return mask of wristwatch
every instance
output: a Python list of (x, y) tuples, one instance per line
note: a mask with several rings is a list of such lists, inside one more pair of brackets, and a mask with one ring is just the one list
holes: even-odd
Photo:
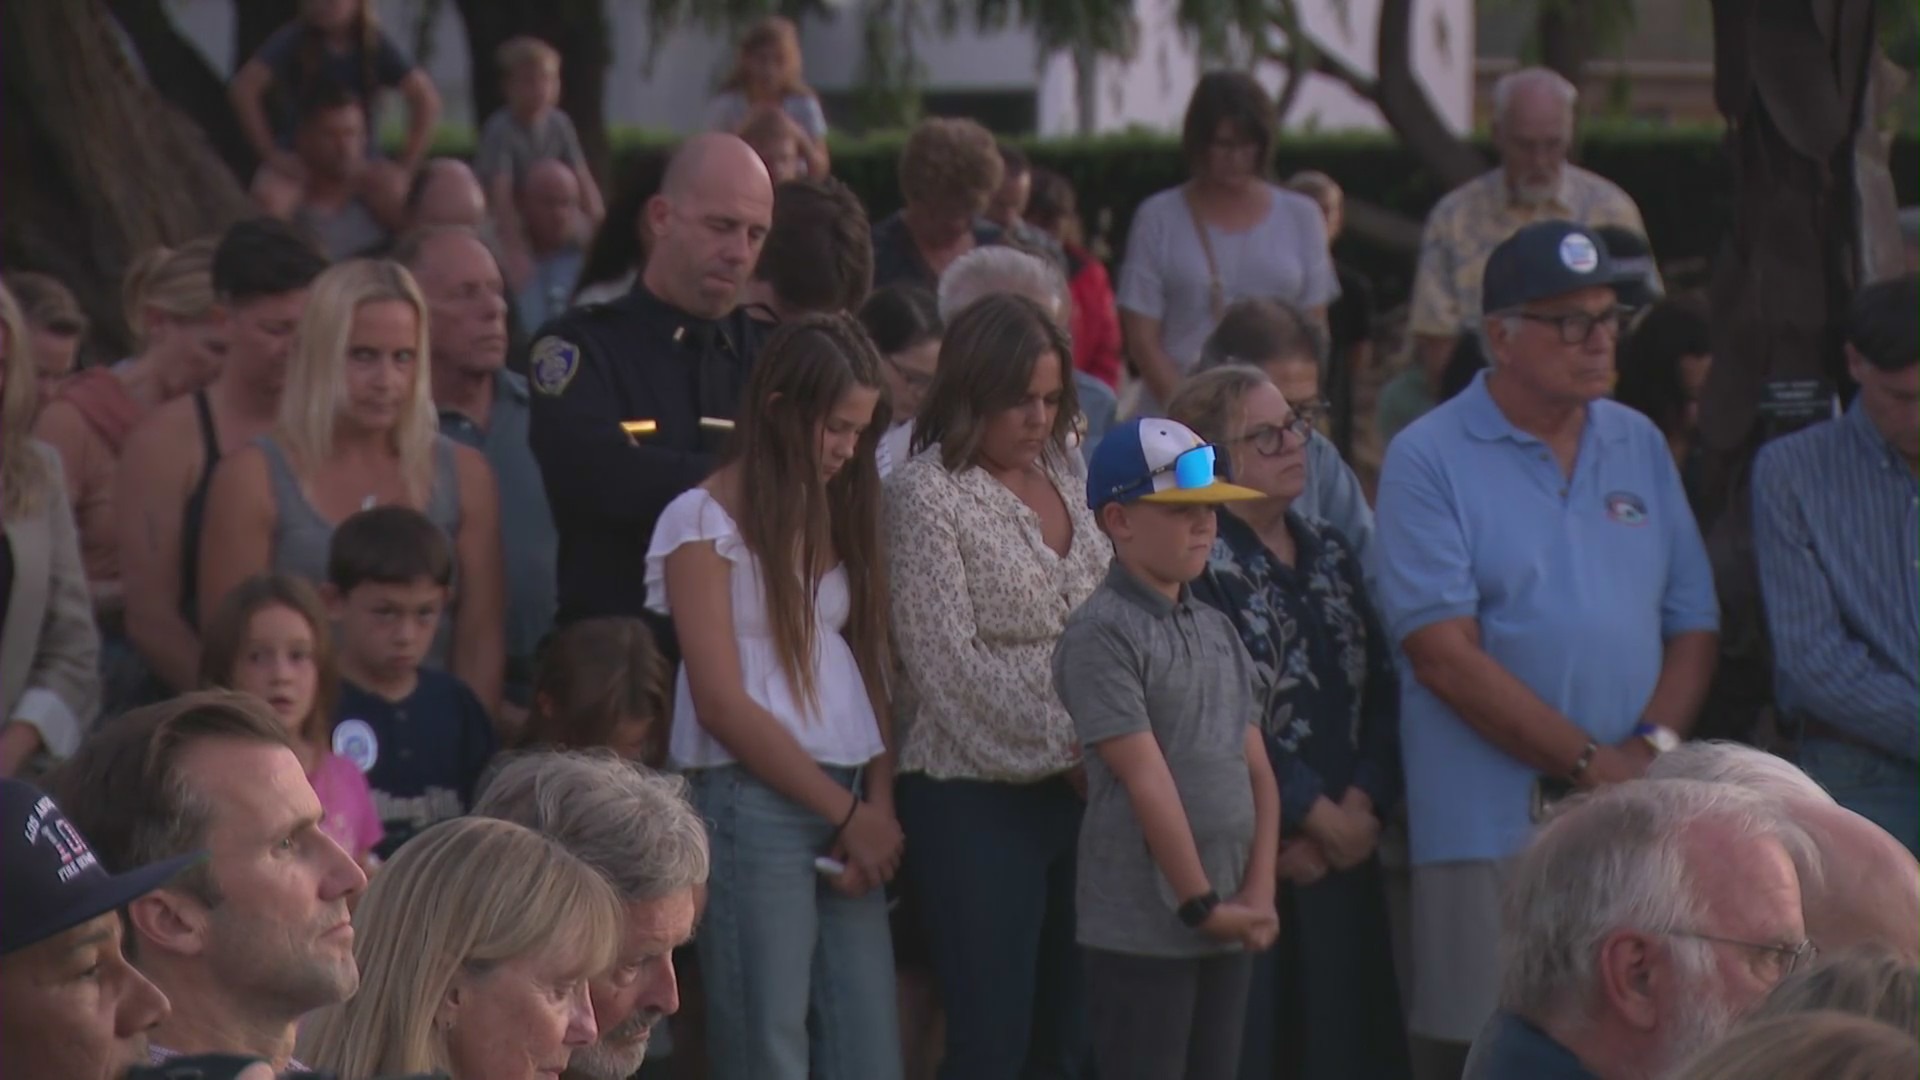
[(1680, 736), (1670, 728), (1647, 722), (1642, 722), (1634, 728), (1632, 734), (1644, 740), (1657, 756), (1676, 749), (1681, 743)]
[(1177, 916), (1183, 924), (1189, 928), (1197, 929), (1204, 923), (1221, 901), (1217, 891), (1211, 890), (1185, 902), (1177, 909)]

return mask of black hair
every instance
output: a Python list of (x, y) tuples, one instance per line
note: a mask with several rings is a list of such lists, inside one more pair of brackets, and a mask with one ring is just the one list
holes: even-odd
[(909, 284), (895, 284), (876, 289), (858, 311), (858, 318), (882, 356), (896, 354), (942, 336), (943, 328), (935, 295), (921, 286)]
[(350, 106), (358, 108), (371, 120), (366, 99), (352, 88), (330, 79), (321, 79), (313, 84), (297, 101), (297, 125), (302, 128), (321, 115)]
[(445, 588), (451, 585), (453, 565), (452, 545), (445, 532), (420, 512), (403, 506), (382, 506), (353, 514), (337, 527), (328, 548), (328, 581), (344, 596), (361, 584), (406, 585), (425, 579)]
[(1046, 168), (1036, 168), (1032, 170), (1031, 192), (1025, 216), (1029, 223), (1043, 229), (1051, 230), (1059, 226), (1063, 220), (1075, 214), (1077, 210), (1077, 198), (1071, 183), (1062, 175)]
[(329, 265), (308, 234), (291, 224), (268, 216), (240, 221), (228, 228), (216, 247), (210, 273), (215, 293), (226, 302), (287, 294), (307, 287)]
[(1917, 329), (1914, 309), (1916, 292), (1920, 287), (1920, 276), (1909, 274), (1869, 285), (1857, 290), (1848, 314), (1846, 340), (1866, 363), (1883, 372), (1902, 372), (1920, 363), (1920, 333)]
[(1181, 140), (1182, 153), (1190, 164), (1200, 159), (1213, 142), (1223, 121), (1231, 121), (1245, 137), (1256, 143), (1260, 171), (1264, 171), (1274, 144), (1277, 121), (1273, 99), (1252, 76), (1240, 71), (1214, 71), (1203, 75), (1192, 92), (1183, 122)]
[(1664, 434), (1674, 435), (1684, 427), (1688, 398), (1681, 375), (1682, 357), (1710, 354), (1710, 327), (1705, 313), (1692, 303), (1681, 299), (1666, 299), (1651, 306), (1620, 342), (1617, 355), (1618, 380), (1613, 398), (1647, 416)]

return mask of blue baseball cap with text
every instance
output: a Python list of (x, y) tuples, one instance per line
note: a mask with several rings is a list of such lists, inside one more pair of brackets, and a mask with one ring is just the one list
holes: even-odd
[(1623, 288), (1644, 283), (1645, 269), (1617, 265), (1605, 241), (1596, 231), (1569, 221), (1551, 220), (1527, 224), (1494, 249), (1487, 261), (1482, 279), (1482, 311), (1488, 315), (1509, 311), (1532, 302), (1563, 296), (1591, 287), (1609, 287), (1619, 293)]

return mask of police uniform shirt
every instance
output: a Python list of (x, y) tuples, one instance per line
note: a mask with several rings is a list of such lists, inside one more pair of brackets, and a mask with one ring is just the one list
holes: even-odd
[(622, 298), (569, 311), (544, 326), (531, 348), (529, 376), (533, 387), (530, 441), (542, 473), (559, 536), (558, 622), (604, 615), (642, 616), (645, 612), (645, 556), (656, 520), (674, 498), (703, 480), (716, 467), (729, 435), (727, 425), (735, 416), (753, 360), (769, 329), (739, 309), (716, 321), (693, 317), (655, 296), (641, 283)]
[(485, 708), (463, 682), (443, 672), (421, 669), (415, 690), (401, 702), (390, 701), (342, 678), (333, 739), (334, 751), (353, 763), (364, 773), (386, 836), (376, 853), (386, 859), (405, 841), (433, 824), (465, 814), (472, 805), (476, 784), (496, 748), (496, 735)]

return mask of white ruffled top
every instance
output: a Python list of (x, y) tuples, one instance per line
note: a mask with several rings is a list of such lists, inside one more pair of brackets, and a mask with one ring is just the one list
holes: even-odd
[[(665, 584), (665, 561), (671, 553), (688, 543), (710, 542), (731, 565), (731, 605), (742, 676), (748, 696), (771, 713), (818, 763), (843, 766), (862, 766), (884, 750), (876, 718), (851, 647), (842, 633), (850, 613), (851, 598), (846, 568), (838, 563), (822, 578), (817, 589), (814, 669), (817, 702), (809, 706), (789, 681), (779, 661), (767, 614), (759, 561), (746, 546), (733, 519), (705, 489), (696, 487), (673, 500), (658, 520), (646, 559), (646, 585), (649, 609), (671, 617)], [(684, 664), (676, 674), (674, 717), (668, 755), (679, 768), (700, 768), (732, 764), (735, 759), (702, 725), (694, 708)]]

